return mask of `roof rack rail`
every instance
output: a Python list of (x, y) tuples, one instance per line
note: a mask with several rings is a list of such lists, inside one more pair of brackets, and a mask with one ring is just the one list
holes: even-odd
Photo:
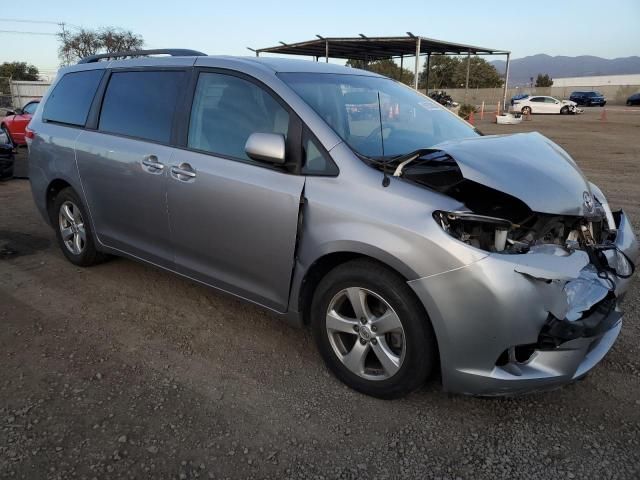
[(187, 49), (154, 49), (150, 50), (136, 50), (97, 54), (85, 57), (79, 60), (78, 64), (94, 63), (104, 59), (130, 57), (134, 57), (164, 54), (172, 56), (206, 56), (206, 54), (198, 51)]

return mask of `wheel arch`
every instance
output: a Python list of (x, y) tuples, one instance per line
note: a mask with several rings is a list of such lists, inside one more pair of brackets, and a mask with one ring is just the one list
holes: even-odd
[(46, 210), (50, 224), (54, 226), (54, 218), (55, 212), (53, 212), (53, 207), (55, 199), (60, 192), (66, 188), (70, 188), (74, 190), (79, 195), (75, 188), (67, 180), (60, 178), (56, 178), (49, 182), (45, 192), (45, 200)]
[(296, 265), (298, 281), (294, 278), (294, 282), (290, 304), (293, 310), (299, 312), (300, 323), (306, 326), (309, 322), (309, 311), (314, 292), (322, 279), (332, 270), (338, 266), (355, 259), (366, 259), (379, 264), (397, 274), (406, 281), (418, 278), (418, 274), (395, 257), (390, 254), (370, 245), (357, 244), (349, 246), (352, 248), (342, 248), (324, 252), (315, 258), (305, 270), (299, 263)]

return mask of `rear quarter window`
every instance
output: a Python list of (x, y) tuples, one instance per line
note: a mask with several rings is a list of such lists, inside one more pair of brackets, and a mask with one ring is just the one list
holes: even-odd
[(49, 96), (43, 109), (43, 120), (77, 126), (84, 126), (86, 122), (89, 110), (101, 79), (104, 74), (103, 69), (78, 72), (73, 72), (65, 74), (58, 82)]

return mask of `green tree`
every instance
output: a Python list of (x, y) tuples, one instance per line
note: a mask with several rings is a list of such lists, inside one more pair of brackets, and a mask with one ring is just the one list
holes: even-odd
[[(503, 84), (503, 80), (494, 66), (481, 57), (474, 56), (470, 58), (469, 79), (469, 88), (490, 88), (501, 87)], [(467, 67), (467, 59), (465, 58), (459, 62), (454, 75), (454, 83), (458, 88), (465, 87)]]
[[(456, 57), (444, 55), (431, 56), (429, 64), (429, 89), (433, 90), (437, 90), (455, 87), (454, 80), (455, 73), (460, 63), (460, 59)], [(425, 62), (423, 70), (420, 74), (419, 79), (419, 84), (420, 88), (426, 88), (427, 63)]]
[(98, 30), (85, 29), (83, 28), (74, 33), (59, 33), (58, 37), (61, 43), (59, 49), (59, 57), (63, 65), (71, 64), (84, 57), (100, 53), (111, 53), (128, 50), (139, 50), (144, 46), (144, 41), (142, 37), (130, 31), (127, 31), (111, 27)]
[[(466, 57), (459, 57), (443, 55), (433, 55), (429, 63), (429, 90), (437, 90), (451, 88), (459, 88), (464, 87), (466, 81), (467, 63)], [(503, 80), (494, 66), (481, 57), (475, 56), (470, 58), (469, 79), (469, 88), (489, 88), (502, 86)], [(427, 67), (425, 62), (424, 68), (420, 75), (420, 88), (426, 88), (426, 77)]]
[(34, 65), (30, 65), (25, 62), (5, 62), (0, 65), (0, 77), (10, 77), (14, 80), (35, 81), (39, 80), (39, 71)]
[(362, 69), (374, 72), (402, 82), (408, 85), (413, 85), (414, 79), (414, 74), (409, 70), (405, 68), (401, 69), (399, 65), (391, 59), (386, 59), (369, 62), (351, 59), (345, 63), (349, 67)]
[(547, 74), (541, 75), (543, 74), (538, 74), (537, 77), (535, 85), (537, 87), (551, 87), (553, 84), (553, 79)]

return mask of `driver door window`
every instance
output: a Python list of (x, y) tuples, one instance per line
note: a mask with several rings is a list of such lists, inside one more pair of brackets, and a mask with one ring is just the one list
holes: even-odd
[(278, 133), (287, 138), (289, 123), (289, 114), (269, 93), (255, 84), (239, 77), (216, 73), (200, 73), (194, 97), (189, 126), (188, 143), (189, 148), (254, 163), (245, 153), (245, 145), (248, 138), (252, 133)]

